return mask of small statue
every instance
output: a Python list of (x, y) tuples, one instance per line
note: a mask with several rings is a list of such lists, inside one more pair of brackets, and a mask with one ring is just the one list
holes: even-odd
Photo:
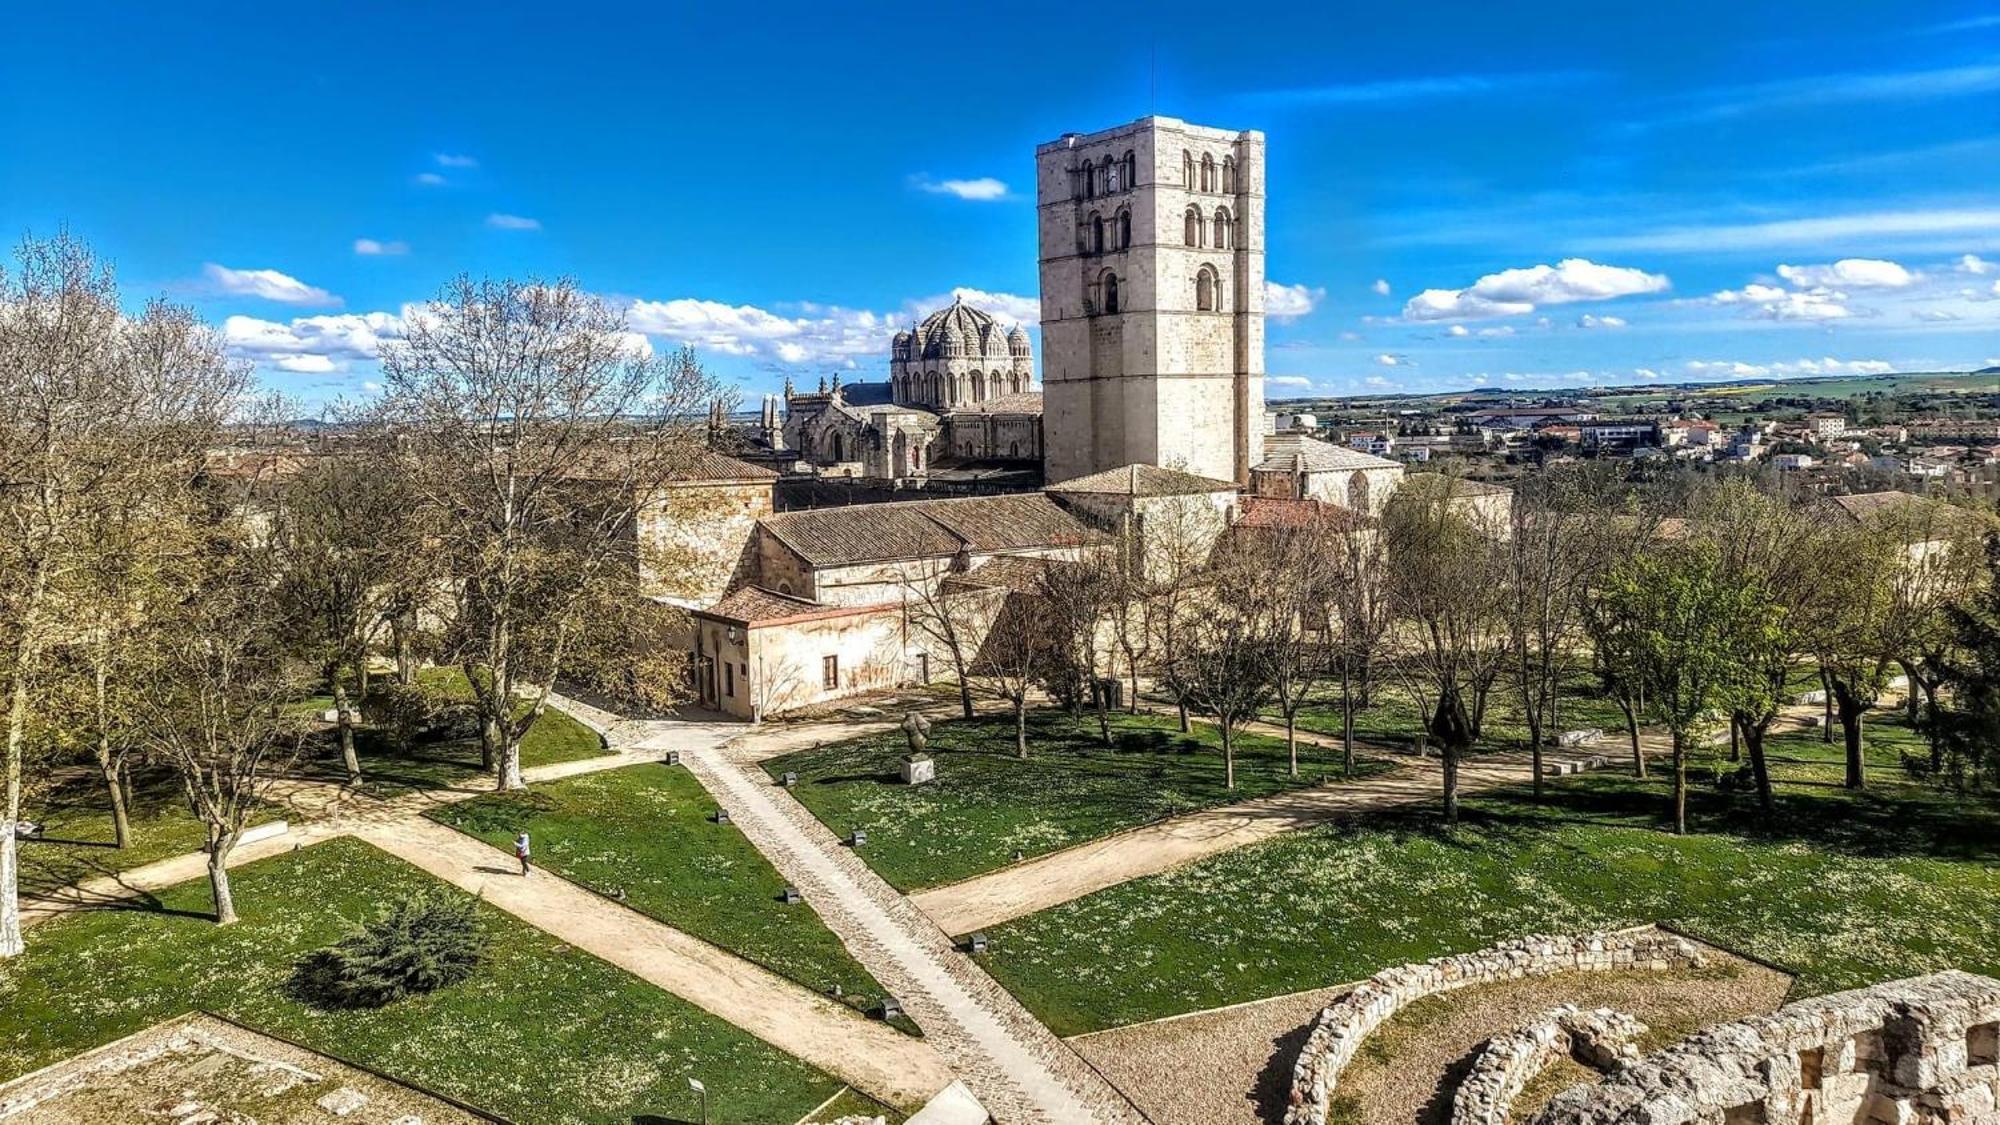
[(900, 725), (908, 741), (909, 751), (912, 756), (923, 754), (926, 750), (931, 726), (930, 720), (919, 712), (910, 711)]

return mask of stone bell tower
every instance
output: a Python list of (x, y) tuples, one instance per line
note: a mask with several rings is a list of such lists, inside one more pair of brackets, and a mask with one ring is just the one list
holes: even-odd
[(1136, 462), (1175, 467), (1217, 478), (1247, 482), (1250, 468), (1262, 458), (1264, 391), (1264, 138), (1262, 132), (1215, 129), (1163, 117), (1152, 117), (1093, 134), (1069, 134), (1037, 148), (1037, 192), (1043, 344), (1045, 474), (1052, 483)]

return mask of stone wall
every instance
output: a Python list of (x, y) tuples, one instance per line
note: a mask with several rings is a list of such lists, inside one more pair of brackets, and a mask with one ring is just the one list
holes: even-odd
[(1903, 1125), (1993, 1125), (2000, 1122), (2000, 981), (1956, 970), (1793, 1003), (1776, 1012), (1705, 1030), (1601, 1083), (1564, 1090), (1535, 1120), (1535, 1125), (1791, 1125), (1861, 1122)]
[(1536, 935), (1512, 940), (1478, 952), (1448, 956), (1382, 971), (1321, 1012), (1296, 1065), (1286, 1125), (1325, 1125), (1331, 1099), (1340, 1075), (1366, 1037), (1411, 1002), (1468, 986), (1575, 971), (1658, 970), (1703, 964), (1703, 956), (1695, 943), (1652, 927), (1583, 936)]
[(1615, 1071), (1636, 1062), (1639, 1056), (1635, 1040), (1647, 1030), (1645, 1025), (1629, 1014), (1606, 1008), (1583, 1010), (1567, 1003), (1510, 1032), (1494, 1037), (1485, 1045), (1454, 1095), (1451, 1125), (1507, 1125), (1513, 1104), (1525, 1087), (1551, 1062), (1566, 1054), (1600, 1071)]

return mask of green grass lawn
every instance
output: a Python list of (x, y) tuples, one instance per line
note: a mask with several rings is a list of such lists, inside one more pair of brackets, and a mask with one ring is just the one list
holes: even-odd
[(709, 820), (717, 805), (688, 770), (662, 764), (646, 764), (543, 784), (524, 792), (496, 794), (430, 810), (430, 817), (508, 850), (518, 830), (531, 832), (538, 862), (550, 870), (607, 895), (623, 894), (625, 904), (823, 993), (833, 985), (855, 1006), (864, 1010), (881, 1001), (885, 990), (854, 960), (808, 904), (786, 905), (780, 900), (786, 881), (736, 828)]
[(43, 837), (20, 842), (20, 889), (25, 893), (43, 892), (200, 849), (206, 842), (204, 827), (189, 809), (176, 774), (163, 770), (142, 770), (134, 773), (129, 816), (131, 843), (124, 849), (116, 849), (108, 798), (101, 781), (93, 775), (75, 777), (27, 804), (24, 818), (43, 825)]
[(1184, 736), (1171, 716), (1114, 715), (1112, 748), (1100, 743), (1095, 720), (1046, 711), (1030, 714), (1030, 760), (1016, 759), (1011, 716), (935, 723), (930, 740), (939, 778), (933, 785), (905, 786), (896, 772), (908, 745), (900, 732), (858, 738), (770, 760), (763, 766), (774, 779), (791, 770), (800, 776), (794, 795), (821, 820), (843, 838), (859, 827), (869, 838), (860, 855), (891, 884), (906, 891), (953, 882), (1005, 866), (1018, 854), (1033, 857), (1176, 814), (1307, 785), (1338, 767), (1323, 750), (1302, 746), (1302, 778), (1290, 778), (1283, 740), (1246, 735), (1238, 740), (1235, 790), (1227, 790), (1216, 730), (1201, 723)]
[(459, 1098), (517, 1121), (630, 1123), (638, 1114), (693, 1121), (697, 1109), (685, 1081), (697, 1076), (710, 1086), (712, 1121), (765, 1124), (797, 1120), (840, 1089), (839, 1081), (658, 989), (491, 908), (480, 911), (490, 941), (487, 961), (469, 982), (373, 1011), (320, 1011), (287, 996), (286, 982), (300, 956), (328, 944), (401, 892), (438, 884), (425, 874), (357, 840), (341, 839), (239, 868), (234, 880), (242, 922), (224, 929), (209, 922), (206, 882), (189, 883), (160, 894), (157, 909), (85, 913), (31, 928), (26, 956), (0, 962), (0, 1081), (199, 1007)]
[[(1386, 665), (1378, 670), (1371, 705), (1355, 713), (1356, 740), (1395, 747), (1408, 747), (1423, 728), (1425, 718), (1407, 687)], [(1555, 721), (1544, 733), (1551, 745), (1561, 731), (1597, 727), (1613, 740), (1626, 729), (1623, 713), (1612, 699), (1603, 695), (1592, 677), (1575, 670), (1565, 677), (1563, 690), (1558, 697)], [(1511, 680), (1503, 677), (1490, 694), (1478, 750), (1514, 749), (1526, 745), (1528, 732), (1518, 693)], [(1342, 733), (1342, 714), (1338, 681), (1322, 685), (1307, 698), (1298, 715), (1299, 729), (1336, 737)], [(1269, 719), (1282, 724), (1282, 714), (1268, 712)]]
[(2000, 967), (2000, 807), (1990, 800), (1950, 797), (1910, 785), (1893, 762), (1907, 731), (1880, 721), (1870, 747), (1874, 787), (1859, 795), (1824, 784), (1817, 735), (1782, 741), (1791, 760), (1778, 766), (1780, 808), (1764, 815), (1750, 796), (1697, 785), (1691, 798), (1692, 835), (1677, 838), (1661, 830), (1668, 781), (1602, 774), (1563, 779), (1540, 805), (1515, 792), (1467, 800), (1464, 825), (1446, 833), (1428, 809), (1302, 832), (1158, 876), (1129, 883), (992, 929), (986, 968), (1060, 1034), (1072, 1034), (1366, 977), (1386, 966), (1479, 948), (1511, 936), (1663, 921), (1798, 971), (1801, 992), (1818, 993), (1955, 966), (1988, 974)]
[[(413, 791), (461, 785), (486, 773), (481, 767), (477, 735), (426, 740), (407, 747), (398, 744), (387, 732), (365, 723), (356, 730), (357, 752), (363, 770), (362, 792), (386, 799)], [(526, 768), (577, 760), (606, 753), (598, 733), (552, 706), (537, 719), (521, 742), (522, 767)], [(300, 767), (306, 775), (344, 779), (338, 744), (329, 731), (315, 739), (310, 758)], [(451, 698), (468, 702), (472, 697), (472, 689), (458, 668), (432, 667), (417, 673), (423, 681), (442, 687)]]

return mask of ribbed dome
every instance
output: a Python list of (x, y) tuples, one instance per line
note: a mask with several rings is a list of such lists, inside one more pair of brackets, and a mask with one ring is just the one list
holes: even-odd
[(928, 359), (967, 356), (991, 359), (1006, 358), (1013, 354), (1009, 333), (993, 316), (960, 300), (927, 316), (916, 329), (915, 350), (917, 357)]
[(1024, 325), (1016, 324), (1008, 334), (1008, 342), (1011, 355), (1018, 357), (1030, 356), (1031, 342)]

